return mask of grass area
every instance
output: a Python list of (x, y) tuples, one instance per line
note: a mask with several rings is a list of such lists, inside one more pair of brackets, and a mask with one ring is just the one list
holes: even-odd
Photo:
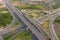
[(56, 19), (54, 22), (55, 23), (59, 23), (60, 25), (60, 16), (57, 18)]
[(1, 2), (0, 5), (1, 6), (2, 6)]
[(16, 1), (20, 1), (18, 0), (8, 0), (10, 1), (14, 1), (12, 2)]
[[(18, 2), (16, 3), (18, 5), (16, 6), (18, 9), (38, 9), (38, 10), (53, 10), (53, 7), (51, 6), (49, 7), (40, 4), (32, 4), (32, 5), (28, 3), (28, 4), (24, 4), (19, 2), (20, 0), (13, 0), (13, 1), (11, 0), (10, 2), (12, 3)], [(12, 1), (12, 2), (11, 1)]]
[(39, 13), (35, 12), (31, 12), (30, 14), (29, 12), (29, 16), (32, 18), (35, 17), (39, 17), (41, 15)]
[(49, 20), (46, 21), (41, 24), (43, 28), (45, 28), (49, 33)]
[[(14, 40), (31, 40), (30, 33), (27, 31), (23, 31), (25, 32), (22, 32), (16, 36)], [(15, 35), (15, 33), (10, 35), (8, 35), (8, 36), (4, 38), (4, 40), (8, 40), (14, 35)]]
[[(46, 14), (45, 14), (45, 12), (42, 12), (42, 11), (41, 12), (39, 11), (39, 12), (33, 12), (33, 11), (29, 13), (29, 16), (35, 20), (37, 20), (42, 18), (45, 17)], [(38, 10), (37, 10), (38, 11)]]
[(8, 11), (6, 7), (2, 8), (0, 8), (0, 12), (3, 11)]
[(46, 28), (47, 26), (48, 28), (49, 23), (50, 22), (46, 21), (40, 25), (42, 25), (42, 26)]
[(60, 36), (58, 36), (59, 40), (60, 40)]
[(21, 25), (24, 25), (24, 23), (18, 20), (14, 23), (13, 27), (14, 26)]
[(12, 19), (11, 15), (8, 13), (4, 14), (0, 13), (0, 26), (6, 26), (6, 25), (11, 23)]
[(34, 5), (24, 4), (18, 4), (18, 6), (15, 6), (19, 9), (32, 9), (43, 10), (51, 10), (49, 9), (45, 6), (38, 4)]
[(25, 31), (21, 33), (16, 36), (14, 40), (31, 40), (30, 33), (27, 31)]
[(4, 40), (8, 40), (15, 34), (10, 34), (12, 35), (8, 35), (8, 36), (4, 38)]
[[(12, 19), (12, 17), (8, 11), (6, 7), (2, 7), (4, 8), (0, 8), (0, 27), (5, 27), (6, 25), (11, 23)], [(6, 11), (8, 12), (5, 12)]]
[(55, 7), (60, 8), (60, 0), (57, 0)]

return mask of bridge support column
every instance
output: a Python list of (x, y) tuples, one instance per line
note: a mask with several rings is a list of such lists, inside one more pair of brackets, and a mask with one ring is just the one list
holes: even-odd
[(29, 30), (31, 37), (32, 40), (38, 40), (38, 38)]
[(0, 36), (0, 40), (3, 40), (3, 38), (4, 37)]

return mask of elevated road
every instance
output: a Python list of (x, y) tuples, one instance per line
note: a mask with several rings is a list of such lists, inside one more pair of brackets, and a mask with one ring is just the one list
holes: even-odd
[(46, 15), (44, 18), (37, 20), (38, 23), (41, 23), (47, 20), (51, 19), (51, 17), (52, 17), (56, 14), (60, 12), (60, 8), (52, 10), (50, 15)]
[[(38, 24), (35, 20), (31, 19), (31, 17), (30, 17), (26, 14), (25, 13), (25, 17), (34, 24), (38, 26), (39, 26), (40, 26), (41, 29), (43, 29), (43, 30), (51, 39), (52, 40), (59, 40), (56, 34), (53, 26), (52, 25), (54, 21), (58, 16), (60, 16), (60, 8), (58, 9), (56, 9), (51, 12), (53, 13), (49, 15), (42, 19), (40, 19), (40, 22), (42, 21), (46, 21), (46, 20), (50, 19), (50, 24), (49, 22), (50, 27), (49, 27), (51, 34), (51, 35), (47, 32), (45, 31), (43, 27), (41, 27), (39, 22)], [(52, 38), (51, 36), (52, 34)], [(58, 15), (57, 16), (57, 14), (58, 14)], [(53, 21), (52, 22), (52, 20), (53, 20)], [(55, 19), (54, 19), (54, 18), (55, 18)], [(38, 27), (38, 28), (39, 28), (39, 27)]]
[(38, 30), (36, 30), (36, 27), (23, 16), (21, 12), (20, 12), (8, 2), (6, 0), (4, 1), (8, 9), (9, 10), (15, 12), (12, 14), (16, 15), (17, 18), (23, 21), (26, 25), (27, 27), (28, 25), (28, 27), (36, 37), (40, 40), (46, 40), (43, 34), (43, 33)]
[(50, 33), (45, 30), (47, 29), (45, 29), (40, 25), (41, 24), (31, 18), (29, 15), (25, 14), (25, 16), (29, 21), (35, 25), (36, 25), (36, 26), (40, 31), (41, 29), (48, 35), (51, 39), (51, 37)]
[(59, 40), (59, 39), (54, 29), (54, 25), (53, 24), (56, 18), (60, 16), (60, 12), (59, 12), (56, 14), (52, 17), (51, 17), (49, 25), (49, 28), (52, 36), (52, 40)]
[[(42, 29), (40, 28), (39, 27), (36, 23), (37, 22), (32, 21), (31, 22), (31, 18), (30, 21), (26, 19), (28, 17), (23, 16), (21, 11), (20, 13), (15, 7), (14, 7), (10, 4), (9, 3), (9, 2), (4, 1), (9, 11), (10, 11), (20, 20), (21, 20), (27, 25), (25, 26), (29, 26), (28, 27), (36, 37), (40, 40), (47, 40), (44, 38), (43, 29), (42, 31), (43, 27)], [(52, 17), (57, 14), (59, 11), (60, 13), (59, 9), (57, 13), (57, 11), (51, 13), (55, 13), (50, 15), (49, 15), (45, 17), (42, 19), (38, 20), (39, 23), (44, 22), (44, 21), (49, 20), (49, 19), (54, 20), (50, 18), (54, 18)], [(49, 25), (50, 23), (49, 28), (51, 32), (52, 36), (52, 38), (50, 39), (54, 40), (58, 40), (56, 33), (55, 34), (54, 29), (52, 25), (51, 27), (52, 21), (50, 21)], [(50, 36), (51, 38), (50, 34), (47, 33), (49, 37)], [(33, 22), (33, 24), (31, 23)], [(12, 12), (12, 11), (13, 11), (14, 12)], [(59, 16), (60, 16), (60, 15), (59, 14)], [(38, 26), (38, 27), (37, 28), (37, 26)], [(36, 29), (37, 29), (37, 30), (36, 31)]]
[(18, 26), (10, 27), (3, 29), (5, 30), (0, 31), (0, 35), (3, 37), (6, 37), (8, 35), (19, 32), (26, 30), (25, 29), (24, 24), (23, 26), (19, 25)]

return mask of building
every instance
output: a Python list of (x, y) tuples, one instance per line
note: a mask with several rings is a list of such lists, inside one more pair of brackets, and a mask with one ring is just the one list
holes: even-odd
[(33, 1), (41, 1), (39, 2), (43, 1), (49, 3), (56, 1), (54, 0), (30, 0)]
[(27, 4), (31, 2), (31, 0), (20, 0), (20, 3)]
[(31, 0), (30, 4), (38, 4), (43, 1), (45, 0)]
[(51, 3), (55, 2), (55, 0), (46, 0), (47, 3)]
[(45, 1), (43, 0), (30, 0), (33, 1)]
[(36, 4), (42, 1), (46, 1), (44, 0), (20, 0), (20, 3), (29, 4)]
[(52, 3), (55, 1), (53, 0), (20, 0), (20, 3), (29, 4), (37, 4), (41, 2)]

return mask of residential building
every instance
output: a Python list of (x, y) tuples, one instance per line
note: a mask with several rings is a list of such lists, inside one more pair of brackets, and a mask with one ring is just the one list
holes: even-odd
[(20, 0), (20, 3), (29, 4), (37, 4), (41, 2), (52, 3), (55, 1), (53, 0)]
[(20, 3), (27, 4), (31, 2), (31, 0), (20, 0)]

